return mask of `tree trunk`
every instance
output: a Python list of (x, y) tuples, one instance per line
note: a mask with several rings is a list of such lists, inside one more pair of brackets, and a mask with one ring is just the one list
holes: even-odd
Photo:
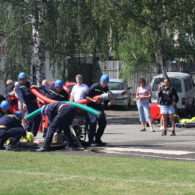
[(163, 59), (163, 49), (161, 39), (161, 35), (160, 28), (157, 33), (157, 41), (156, 39), (157, 43), (156, 42), (157, 49), (155, 50), (157, 50), (155, 54), (156, 56), (156, 61), (157, 67), (160, 67), (164, 78), (168, 78), (168, 77), (165, 66)]
[(32, 31), (33, 47), (32, 62), (31, 60), (32, 66), (36, 67), (35, 68), (35, 72), (36, 78), (38, 84), (41, 84), (41, 81), (45, 78), (44, 65), (44, 54), (42, 40), (41, 27), (42, 29), (43, 20), (44, 4), (42, 0), (40, 3), (42, 5), (37, 4), (37, 11), (38, 17), (35, 17), (35, 15), (32, 15)]

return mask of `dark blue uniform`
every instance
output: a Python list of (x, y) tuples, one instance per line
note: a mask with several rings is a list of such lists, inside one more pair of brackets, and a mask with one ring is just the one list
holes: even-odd
[(45, 110), (45, 114), (47, 115), (50, 122), (50, 125), (49, 125), (47, 134), (45, 139), (44, 146), (42, 146), (46, 149), (49, 149), (51, 144), (52, 140), (54, 134), (57, 129), (63, 129), (65, 133), (67, 144), (69, 146), (71, 146), (73, 143), (69, 126), (72, 122), (75, 116), (75, 109), (73, 106), (69, 105), (65, 105), (64, 103), (60, 102), (55, 102), (57, 103), (53, 103), (46, 106)]
[(1, 95), (0, 96), (0, 104), (4, 99), (5, 101), (5, 97)]
[[(29, 114), (39, 108), (38, 107), (36, 100), (37, 99), (35, 95), (30, 91), (30, 86), (33, 84), (29, 81), (26, 81), (28, 82), (24, 85), (23, 86), (20, 82), (16, 87), (16, 92), (19, 100), (21, 104), (25, 103), (26, 105), (27, 113)], [(33, 133), (34, 136), (36, 136), (38, 131), (41, 119), (41, 116), (39, 115), (37, 116), (31, 120), (27, 122), (26, 126), (26, 130)]]
[[(96, 116), (90, 113), (88, 113), (89, 118), (90, 122), (89, 137), (89, 142), (92, 143), (95, 136), (95, 141), (99, 143), (103, 134), (107, 124), (106, 117), (104, 111), (104, 107), (102, 104), (98, 104), (91, 102), (87, 105), (93, 108), (102, 112), (102, 117), (98, 119)], [(100, 95), (109, 91), (108, 87), (103, 88), (100, 83), (97, 83), (90, 86), (89, 90), (86, 95), (87, 96), (91, 98), (92, 98), (95, 96)], [(96, 124), (98, 120), (98, 125), (97, 134), (96, 131)]]
[(46, 96), (48, 94), (47, 87), (48, 86), (43, 85), (39, 87), (38, 90), (42, 95)]
[(7, 115), (0, 118), (0, 147), (2, 147), (5, 142), (8, 138), (11, 138), (10, 142), (11, 146), (12, 144), (16, 144), (20, 139), (21, 137), (26, 135), (26, 131), (24, 129), (21, 124), (21, 117), (17, 114), (9, 114), (11, 115)]
[(0, 118), (6, 115), (7, 115), (11, 114), (11, 111), (9, 110), (5, 112), (2, 111), (0, 107)]
[(39, 88), (40, 94), (41, 92), (44, 96), (46, 94), (47, 97), (54, 100), (61, 101), (68, 101), (68, 94), (64, 89), (60, 92), (57, 92), (55, 88), (55, 85), (51, 85), (49, 86), (42, 86)]

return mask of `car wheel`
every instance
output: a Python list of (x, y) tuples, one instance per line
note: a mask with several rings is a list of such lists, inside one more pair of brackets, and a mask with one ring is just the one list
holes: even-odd
[(194, 112), (194, 103), (192, 102), (193, 103), (189, 106), (188, 104), (188, 109), (187, 107), (188, 111), (188, 112), (191, 116)]
[(128, 104), (127, 106), (126, 104), (124, 107), (123, 105), (123, 110), (126, 110), (126, 112), (129, 108)]

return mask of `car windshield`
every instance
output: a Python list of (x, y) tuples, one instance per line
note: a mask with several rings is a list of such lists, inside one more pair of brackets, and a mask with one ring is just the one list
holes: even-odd
[(109, 82), (108, 84), (108, 88), (111, 90), (123, 90), (124, 88), (123, 83), (117, 82)]
[[(176, 89), (176, 91), (181, 93), (182, 91), (181, 81), (178, 79), (174, 78), (170, 78), (171, 86)], [(158, 89), (158, 85), (165, 80), (162, 78), (156, 78), (154, 81), (153, 88), (152, 86), (152, 91), (157, 91)]]

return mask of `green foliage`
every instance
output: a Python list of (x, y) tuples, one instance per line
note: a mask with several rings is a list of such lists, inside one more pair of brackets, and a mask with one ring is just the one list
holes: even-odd
[[(108, 56), (108, 33), (109, 25), (107, 24), (107, 20), (103, 15), (103, 11), (105, 8), (101, 2), (102, 1), (68, 1), (68, 3), (64, 1), (57, 2), (51, 2), (47, 4), (46, 13), (46, 17), (44, 25), (45, 27), (44, 35), (43, 37), (45, 49), (49, 51), (52, 62), (52, 67), (55, 72), (55, 66), (63, 68), (62, 63), (65, 64), (69, 72), (69, 79), (74, 75), (70, 75), (76, 67), (74, 67), (80, 63), (79, 57), (83, 54), (99, 54), (103, 57)], [(62, 78), (66, 75), (64, 71), (62, 71), (63, 75), (61, 74)]]
[[(195, 32), (194, 15), (194, 2), (187, 3), (186, 1), (181, 1), (173, 0), (175, 1), (153, 0), (146, 1), (136, 0), (123, 0), (113, 3), (114, 9), (118, 8), (118, 12), (120, 21), (118, 28), (118, 34), (120, 34), (122, 28), (123, 29), (122, 36), (119, 41), (119, 47), (114, 52), (114, 56), (118, 57), (126, 62), (126, 69), (121, 71), (124, 78), (130, 79), (129, 75), (134, 68), (140, 71), (145, 71), (150, 63), (157, 62), (155, 56), (157, 53), (157, 49), (160, 49), (163, 62), (163, 66), (166, 61), (177, 59), (194, 59), (194, 36)], [(179, 34), (178, 40), (174, 40), (175, 34)], [(191, 36), (191, 43), (190, 45), (189, 38)]]
[[(104, 0), (68, 0), (64, 1), (52, 0), (32, 0), (27, 2), (22, 0), (8, 0), (0, 2), (0, 9), (1, 13), (0, 24), (0, 33), (4, 33), (7, 37), (7, 42), (9, 50), (7, 58), (5, 74), (7, 78), (15, 79), (18, 72), (22, 70), (30, 73), (32, 53), (32, 30), (31, 15), (38, 19), (38, 10), (44, 3), (44, 17), (40, 24), (36, 24), (42, 34), (42, 41), (43, 49), (49, 52), (49, 56), (51, 61), (51, 68), (54, 74), (58, 72), (58, 77), (65, 79), (69, 79), (73, 78), (79, 66), (82, 66), (81, 56), (90, 54), (94, 56), (94, 66), (96, 63), (96, 53), (103, 60), (108, 58), (111, 54), (116, 59), (123, 60), (127, 63), (122, 75), (129, 80), (128, 76), (133, 69), (141, 71), (147, 70), (148, 64), (156, 62), (157, 51), (161, 45), (161, 54), (164, 62), (175, 59), (183, 59), (194, 62), (195, 60), (195, 16), (194, 1), (176, 0), (171, 1), (167, 0), (120, 0), (116, 1)], [(176, 34), (179, 36), (177, 40), (173, 39)], [(37, 25), (41, 25), (40, 30)], [(66, 77), (68, 71), (68, 78)]]
[(5, 66), (4, 74), (5, 78), (10, 78), (15, 80), (17, 77), (18, 72), (23, 71), (27, 72), (28, 74), (30, 71), (30, 67), (31, 53), (30, 49), (31, 41), (31, 24), (30, 26), (28, 22), (27, 24), (26, 16), (24, 13), (24, 9), (23, 9), (19, 6), (16, 4), (13, 10), (11, 4), (8, 2), (3, 3), (5, 4), (1, 3), (1, 8), (5, 9), (4, 10), (4, 17), (3, 26), (0, 26), (1, 31), (7, 36), (7, 43), (6, 43), (8, 47), (7, 60)]

